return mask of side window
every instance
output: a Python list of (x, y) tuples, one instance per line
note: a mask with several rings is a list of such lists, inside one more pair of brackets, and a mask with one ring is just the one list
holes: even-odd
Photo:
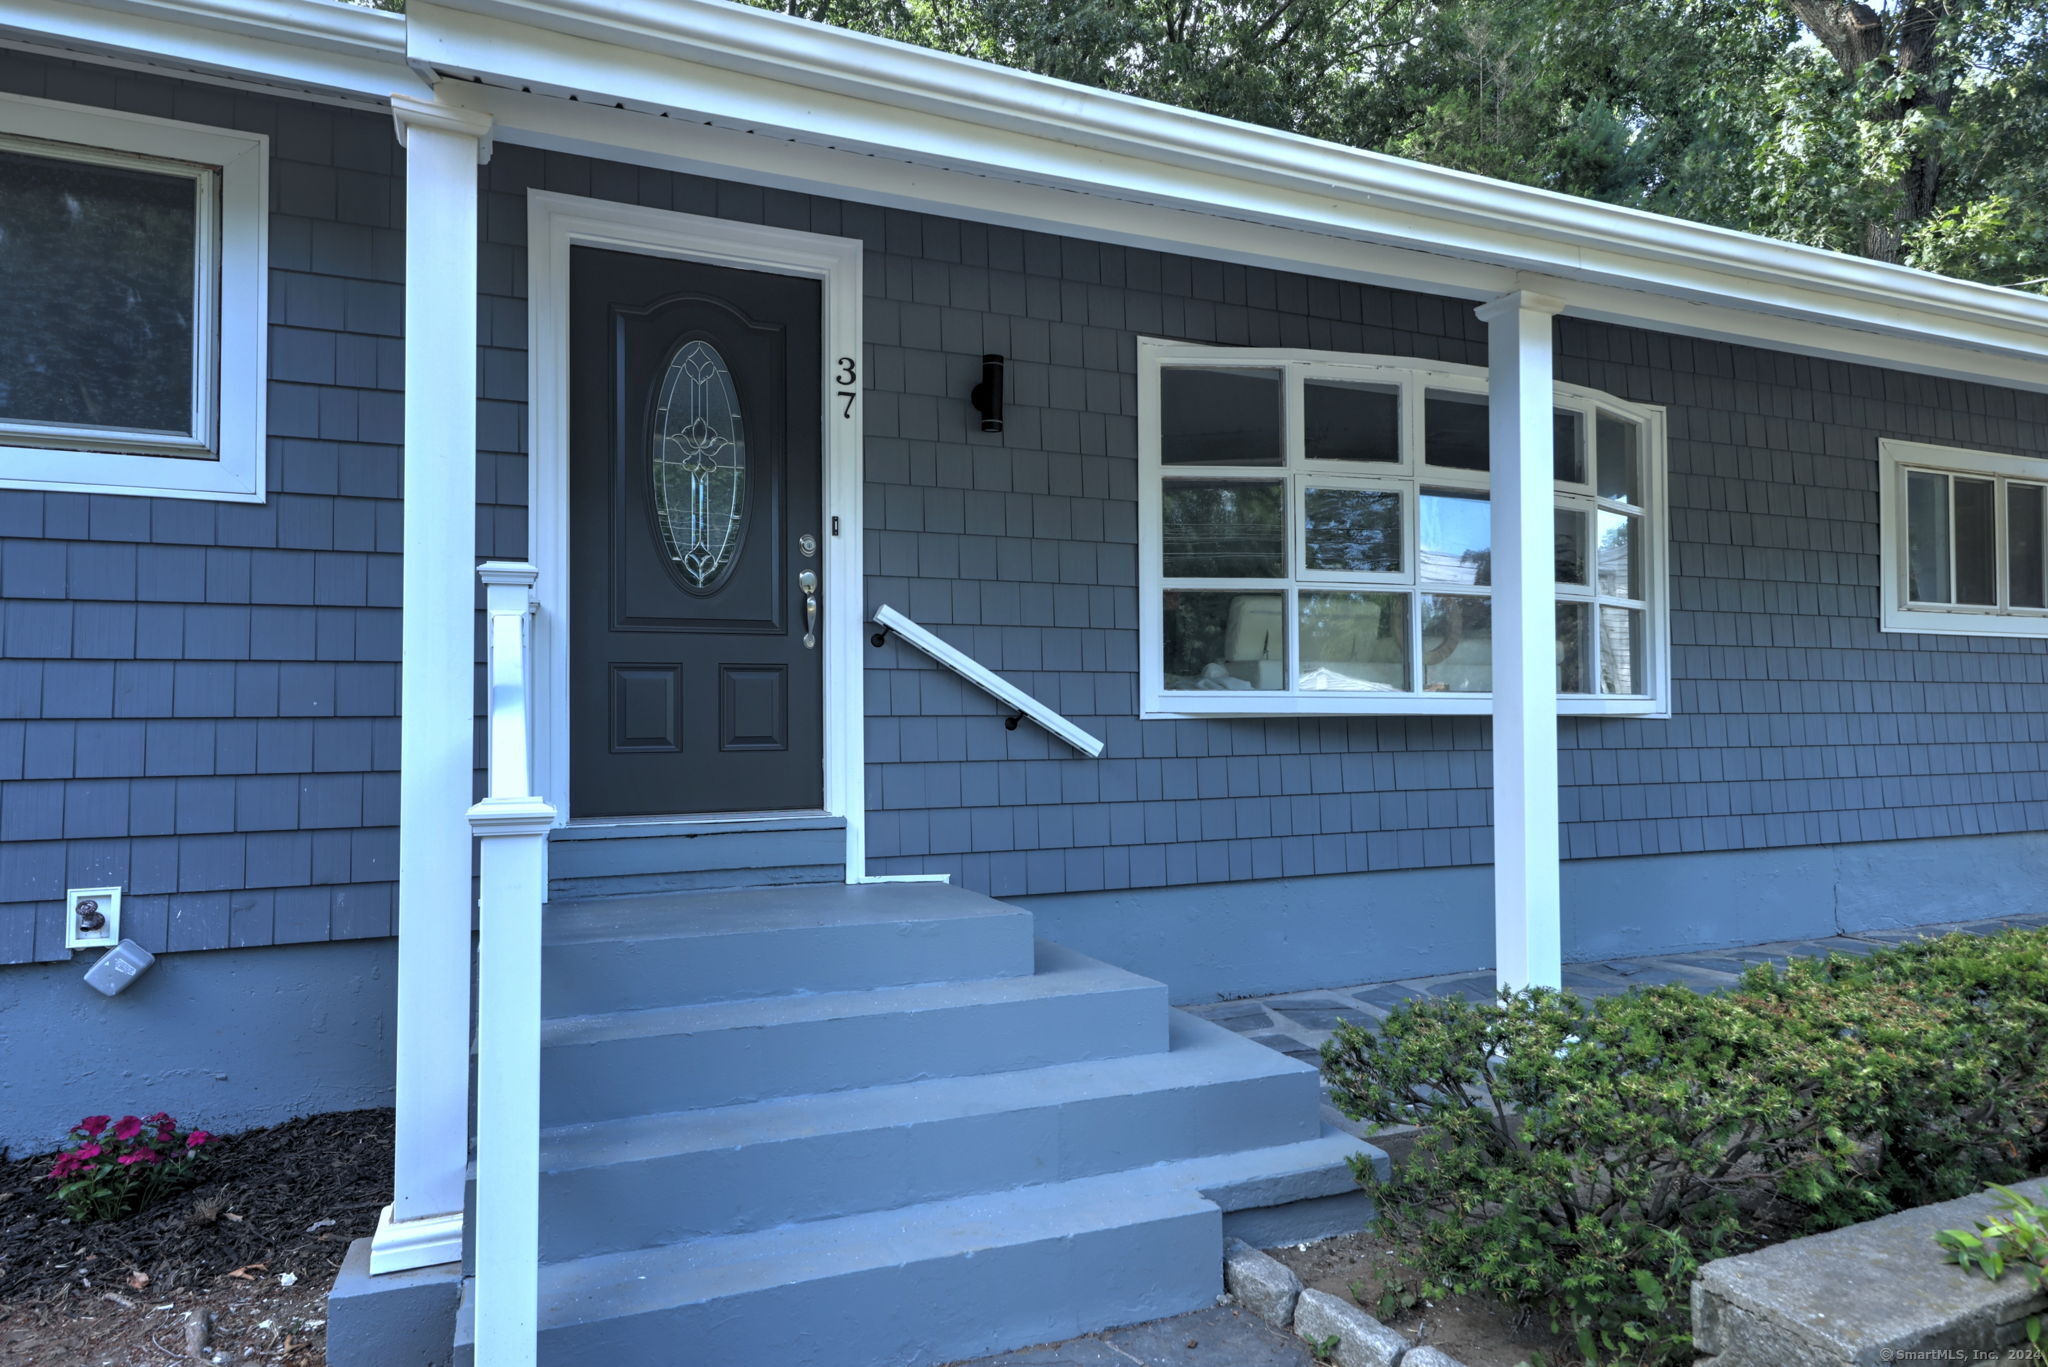
[(1881, 447), (1884, 605), (1883, 626), (1889, 630), (1965, 634), (2048, 636), (2048, 461), (1888, 440)]
[(0, 294), (0, 486), (248, 499), (262, 497), (266, 142), (255, 135), (36, 100), (0, 97), (0, 274), (9, 284)]

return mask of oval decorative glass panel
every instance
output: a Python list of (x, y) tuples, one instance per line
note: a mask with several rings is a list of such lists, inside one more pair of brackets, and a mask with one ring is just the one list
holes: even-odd
[(661, 383), (653, 424), (652, 472), (654, 511), (665, 550), (691, 589), (713, 588), (731, 566), (740, 542), (746, 503), (747, 455), (742, 417), (731, 373), (717, 349), (705, 340), (692, 340), (678, 348)]

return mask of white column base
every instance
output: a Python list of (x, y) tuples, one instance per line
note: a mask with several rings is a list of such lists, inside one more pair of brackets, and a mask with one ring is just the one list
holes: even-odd
[(374, 1276), (461, 1261), (464, 1220), (462, 1211), (405, 1221), (394, 1220), (391, 1206), (386, 1206), (381, 1213), (371, 1244), (370, 1272)]

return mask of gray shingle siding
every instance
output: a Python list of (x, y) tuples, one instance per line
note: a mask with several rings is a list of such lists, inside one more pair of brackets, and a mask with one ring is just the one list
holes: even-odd
[(64, 958), (61, 903), (66, 887), (125, 885), (124, 932), (153, 952), (390, 935), (396, 858), (402, 280), (401, 179), (389, 118), (4, 50), (0, 55), (0, 91), (267, 133), (271, 137), (269, 497), (260, 505), (0, 489), (0, 962)]
[[(1484, 362), (1484, 331), (1465, 302), (1066, 239), (501, 145), (483, 175), (478, 548), (491, 557), (526, 555), (525, 191), (532, 187), (863, 239), (866, 243), (867, 600), (894, 604), (1109, 741), (1104, 759), (1085, 761), (898, 644), (866, 649), (869, 863), (874, 872), (947, 871), (972, 888), (1017, 895), (1468, 865), (1490, 858), (1487, 729), (1480, 719), (1137, 721), (1136, 338), (1142, 335)], [(125, 884), (129, 935), (160, 951), (389, 935), (396, 847), (402, 279), (399, 155), (387, 118), (4, 52), (0, 89), (269, 132), (273, 141), (270, 499), (257, 506), (0, 490), (0, 962), (62, 957), (58, 898), (71, 885)], [(2048, 829), (2048, 644), (1878, 632), (1876, 442), (1883, 435), (2047, 455), (2044, 397), (1577, 321), (1560, 329), (1559, 377), (1670, 409), (1675, 717), (1667, 721), (1569, 719), (1563, 724), (1564, 848), (1574, 858)], [(1009, 357), (1008, 430), (982, 435), (965, 400), (986, 350)]]
[[(873, 872), (942, 872), (999, 896), (1462, 865), (1490, 860), (1487, 725), (1480, 719), (1137, 721), (1136, 338), (1141, 335), (1485, 362), (1485, 334), (1469, 303), (927, 216), (501, 145), (487, 173), (486, 313), (496, 346), (519, 345), (525, 188), (543, 188), (865, 240), (867, 602), (892, 604), (1109, 741), (1103, 760), (1085, 760), (1030, 726), (1007, 732), (994, 702), (897, 644), (866, 651), (868, 855)], [(1877, 438), (1888, 435), (2048, 456), (2048, 397), (1570, 320), (1560, 330), (1558, 378), (1670, 408), (1675, 719), (1563, 722), (1563, 847), (1572, 858), (2048, 829), (2048, 643), (1884, 634), (1877, 629)], [(521, 424), (507, 415), (491, 524), (504, 554), (523, 551)], [(1008, 356), (1007, 431), (985, 436), (966, 400), (985, 351)], [(507, 364), (506, 399), (524, 370)]]

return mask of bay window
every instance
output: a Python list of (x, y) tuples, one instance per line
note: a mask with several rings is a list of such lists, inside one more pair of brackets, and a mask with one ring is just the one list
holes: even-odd
[[(1488, 711), (1492, 684), (1491, 519), (1487, 374), (1478, 368), (1387, 358), (1208, 347), (1144, 340), (1140, 347), (1143, 691), (1145, 715), (1325, 715)], [(1661, 412), (1560, 385), (1554, 419), (1556, 633), (1561, 711), (1645, 715), (1665, 712)]]

